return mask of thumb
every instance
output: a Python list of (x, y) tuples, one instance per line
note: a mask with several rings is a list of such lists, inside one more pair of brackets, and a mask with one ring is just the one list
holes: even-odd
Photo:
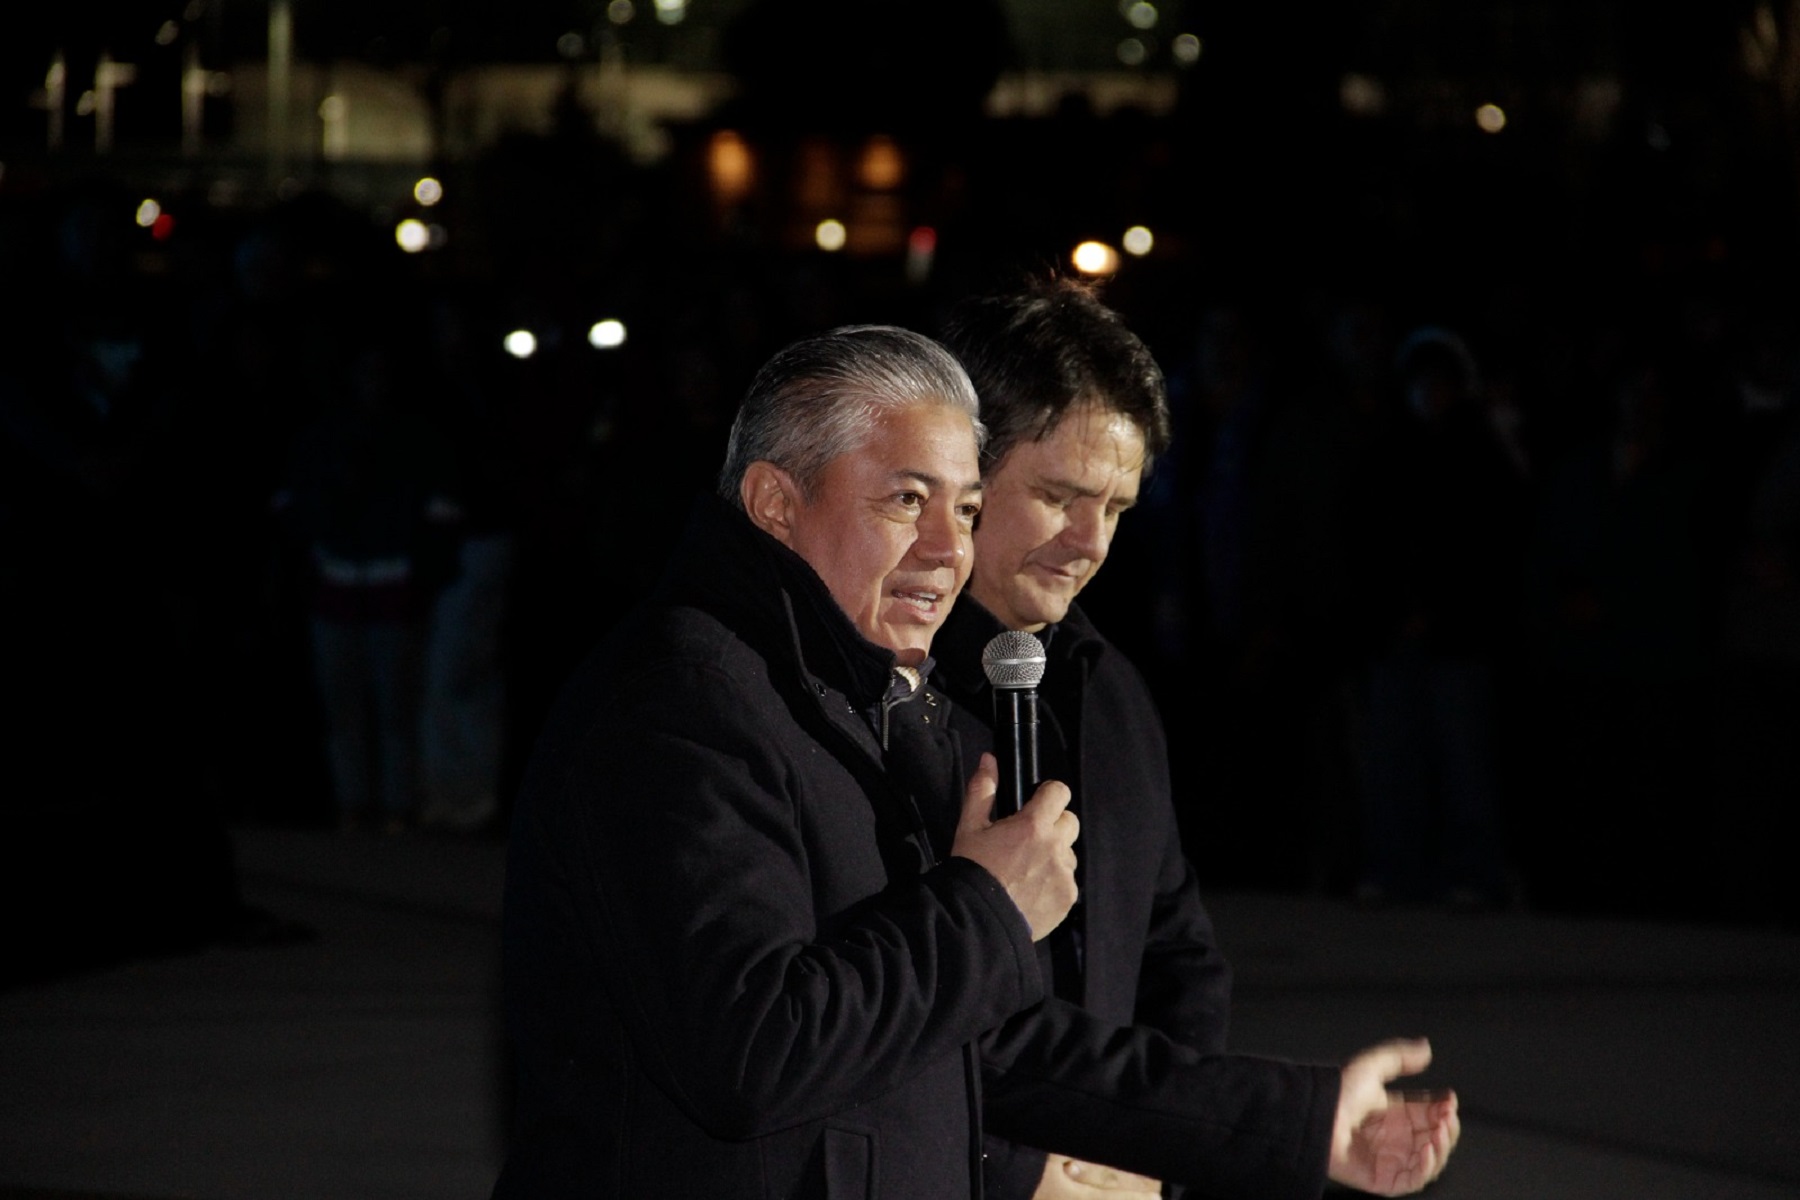
[(1376, 1072), (1384, 1085), (1395, 1078), (1420, 1073), (1430, 1065), (1432, 1054), (1428, 1039), (1396, 1039), (1383, 1043), (1367, 1052), (1369, 1067)]
[(992, 824), (991, 815), (998, 789), (998, 761), (992, 753), (984, 752), (980, 757), (976, 770), (966, 785), (964, 802), (958, 829), (978, 831)]

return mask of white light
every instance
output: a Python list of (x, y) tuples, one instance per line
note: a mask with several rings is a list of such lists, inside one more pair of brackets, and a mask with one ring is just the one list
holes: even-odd
[(1142, 225), (1136, 225), (1126, 230), (1122, 237), (1122, 247), (1127, 253), (1140, 258), (1149, 253), (1155, 241), (1150, 230)]
[(606, 12), (609, 20), (616, 24), (622, 25), (630, 22), (635, 16), (635, 6), (632, 0), (610, 0)]
[(502, 342), (507, 353), (520, 360), (530, 358), (537, 350), (537, 339), (529, 330), (519, 329), (507, 334)]
[(1105, 243), (1094, 241), (1087, 241), (1078, 245), (1071, 254), (1071, 262), (1082, 273), (1090, 275), (1110, 275), (1118, 269), (1119, 261), (1117, 252)]
[(596, 349), (612, 349), (623, 345), (626, 339), (626, 326), (617, 319), (608, 318), (596, 322), (589, 330), (588, 337), (589, 344)]
[(586, 50), (586, 41), (579, 32), (570, 31), (560, 35), (556, 43), (558, 52), (564, 58), (573, 60), (582, 57)]
[(401, 221), (396, 225), (394, 234), (397, 245), (407, 254), (416, 254), (426, 249), (430, 244), (431, 238), (430, 231), (424, 223), (413, 218), (408, 218)]
[(174, 20), (167, 20), (159, 27), (154, 40), (158, 46), (171, 46), (179, 37), (179, 26)]
[(1191, 65), (1200, 59), (1203, 46), (1200, 38), (1193, 34), (1183, 33), (1175, 37), (1171, 44), (1171, 52), (1176, 62), (1184, 66)]
[(1121, 63), (1128, 66), (1135, 66), (1140, 65), (1147, 59), (1147, 50), (1143, 42), (1136, 38), (1128, 38), (1121, 41), (1118, 45), (1116, 53)]
[(687, 0), (654, 0), (657, 21), (666, 25), (673, 25), (681, 23), (685, 18), (687, 10)]
[(827, 219), (820, 222), (815, 229), (815, 240), (819, 248), (828, 252), (835, 252), (843, 248), (847, 240), (847, 232), (845, 227), (839, 220)]
[(342, 121), (346, 115), (348, 106), (347, 101), (341, 96), (332, 93), (322, 99), (318, 107), (318, 115), (322, 121), (329, 123)]
[(427, 176), (419, 179), (415, 184), (413, 190), (413, 196), (418, 203), (427, 207), (433, 206), (440, 202), (443, 197), (443, 187), (438, 179)]
[(148, 228), (154, 225), (162, 211), (159, 203), (154, 199), (147, 199), (141, 202), (136, 211), (136, 222), (140, 227)]
[(1153, 28), (1157, 22), (1159, 14), (1155, 6), (1145, 0), (1138, 0), (1125, 9), (1124, 14), (1127, 21), (1136, 29), (1145, 30)]
[(1476, 122), (1483, 131), (1492, 134), (1500, 132), (1507, 125), (1507, 118), (1503, 110), (1497, 105), (1489, 103), (1481, 105), (1476, 112)]

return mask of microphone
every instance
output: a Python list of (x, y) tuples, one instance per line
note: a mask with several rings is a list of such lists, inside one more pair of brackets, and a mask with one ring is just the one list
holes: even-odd
[(1005, 631), (991, 639), (982, 652), (982, 666), (993, 692), (995, 752), (999, 767), (999, 788), (995, 802), (998, 817), (1017, 813), (1038, 785), (1038, 744), (1037, 689), (1047, 665), (1043, 647), (1036, 635), (1020, 631)]

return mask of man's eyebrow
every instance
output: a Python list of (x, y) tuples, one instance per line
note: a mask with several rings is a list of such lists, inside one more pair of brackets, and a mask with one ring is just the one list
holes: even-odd
[(1102, 489), (1085, 486), (1070, 478), (1054, 475), (1041, 475), (1037, 481), (1037, 486), (1046, 489), (1067, 492), (1081, 497), (1094, 498), (1102, 494)]
[[(1105, 489), (1085, 486), (1072, 479), (1055, 475), (1041, 475), (1035, 483), (1041, 489), (1066, 492), (1084, 498), (1099, 498)], [(1133, 497), (1125, 502), (1128, 507), (1134, 505), (1139, 497)]]

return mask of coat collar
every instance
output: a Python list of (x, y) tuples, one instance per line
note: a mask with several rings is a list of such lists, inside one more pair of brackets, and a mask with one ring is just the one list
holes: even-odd
[(672, 602), (692, 604), (714, 613), (773, 660), (797, 657), (801, 673), (842, 694), (860, 711), (878, 705), (894, 684), (896, 655), (864, 638), (810, 565), (788, 547), (756, 527), (742, 511), (713, 496), (702, 496), (694, 507), (664, 588)]
[[(964, 588), (934, 641), (936, 668), (933, 677), (951, 697), (969, 706), (971, 698), (984, 694), (989, 685), (980, 661), (983, 650), (991, 639), (1007, 628)], [(1038, 632), (1052, 667), (1098, 656), (1104, 645), (1093, 625), (1078, 605), (1071, 604), (1064, 620)], [(984, 711), (982, 705), (974, 705), (977, 711)]]

